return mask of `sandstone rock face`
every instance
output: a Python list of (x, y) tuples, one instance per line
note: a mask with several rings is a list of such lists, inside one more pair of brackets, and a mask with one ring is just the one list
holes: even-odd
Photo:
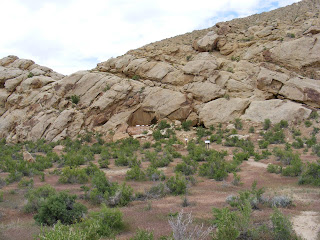
[(77, 72), (65, 77), (47, 67), (41, 66), (30, 60), (9, 56), (0, 59), (0, 138), (6, 138), (8, 142), (43, 139), (50, 141), (56, 141), (69, 137), (73, 138), (88, 131), (99, 132), (107, 139), (118, 140), (129, 136), (144, 137), (142, 133), (133, 128), (137, 125), (148, 125), (155, 124), (163, 119), (179, 123), (190, 120), (194, 126), (202, 123), (207, 127), (215, 123), (232, 121), (239, 117), (261, 123), (266, 117), (277, 123), (279, 120), (300, 121), (308, 117), (311, 110), (319, 111), (320, 103), (320, 72), (319, 68), (320, 58), (320, 37), (319, 0), (304, 0), (290, 6), (269, 12), (217, 24), (210, 28), (189, 33), (149, 44), (120, 56), (97, 64), (95, 69)]
[(319, 54), (320, 48), (320, 35), (318, 34), (311, 37), (302, 37), (298, 39), (287, 42), (282, 43), (278, 46), (270, 50), (271, 54), (271, 58), (275, 61), (289, 67), (298, 68), (298, 69), (303, 67), (312, 65), (320, 63), (320, 58)]
[(234, 98), (229, 100), (222, 98), (206, 103), (200, 110), (199, 113), (199, 118), (201, 122), (203, 122), (206, 127), (208, 127), (216, 123), (223, 122), (228, 122), (240, 117), (248, 106), (249, 104), (249, 100), (237, 98)]
[(304, 107), (300, 104), (289, 101), (284, 101), (277, 99), (272, 100), (262, 101), (253, 101), (242, 117), (244, 119), (248, 119), (255, 122), (262, 122), (266, 119), (270, 119), (272, 123), (277, 123), (282, 120), (286, 120), (290, 122), (294, 121), (295, 122), (301, 121), (308, 118), (312, 111)]

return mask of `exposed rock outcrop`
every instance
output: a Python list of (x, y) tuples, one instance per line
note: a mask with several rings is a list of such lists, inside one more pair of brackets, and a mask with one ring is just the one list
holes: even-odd
[(162, 119), (180, 123), (189, 119), (193, 125), (203, 124), (207, 127), (213, 124), (231, 121), (237, 118), (249, 119), (256, 122), (260, 122), (269, 117), (273, 123), (282, 120), (297, 122), (307, 118), (313, 109), (317, 111), (320, 106), (320, 47), (319, 43), (320, 33), (320, 0), (304, 0), (287, 7), (261, 14), (217, 24), (211, 28), (186, 34), (149, 44), (126, 54), (98, 64), (96, 68), (89, 71), (79, 71), (66, 77), (46, 67), (38, 65), (31, 60), (20, 59), (14, 55), (0, 59), (0, 137), (14, 142), (28, 140), (44, 139), (48, 141), (55, 141), (68, 137), (74, 137), (87, 131), (97, 131), (106, 136), (113, 132), (113, 141), (131, 135), (144, 135), (133, 130), (135, 125), (151, 125)]

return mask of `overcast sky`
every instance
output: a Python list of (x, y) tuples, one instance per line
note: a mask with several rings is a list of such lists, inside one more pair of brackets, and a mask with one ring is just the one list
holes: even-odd
[(299, 0), (200, 0), (193, 1), (183, 0), (0, 0), (0, 7), (1, 11), (0, 18), (1, 24), (0, 51), (0, 58), (10, 55), (15, 55), (21, 58), (32, 59), (37, 63), (51, 68), (56, 71), (65, 74), (70, 74), (78, 70), (91, 69), (95, 67), (97, 63), (124, 54), (129, 50), (137, 48), (149, 43), (198, 29), (208, 28), (220, 21), (225, 21), (238, 17), (242, 17), (288, 5)]

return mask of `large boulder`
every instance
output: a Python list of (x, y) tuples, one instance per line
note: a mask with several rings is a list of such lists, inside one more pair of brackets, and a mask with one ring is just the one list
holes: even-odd
[(222, 89), (219, 85), (211, 83), (212, 82), (207, 81), (205, 82), (195, 82), (190, 84), (187, 89), (186, 92), (189, 92), (193, 94), (194, 98), (202, 102), (208, 102), (212, 100), (216, 99), (223, 96), (224, 95), (226, 91)]
[(317, 107), (320, 107), (320, 81), (312, 79), (306, 78), (295, 77), (287, 81), (285, 85), (284, 85), (278, 93), (282, 95), (289, 99), (290, 99), (306, 103), (306, 104)]
[(217, 48), (217, 46), (220, 36), (213, 31), (209, 32), (205, 35), (205, 36), (198, 40), (195, 40), (193, 44), (193, 48), (198, 51), (203, 52), (210, 52)]
[(245, 114), (240, 118), (250, 120), (254, 122), (264, 122), (265, 119), (270, 119), (272, 123), (277, 123), (281, 121), (281, 120), (285, 120), (290, 122), (294, 121), (296, 122), (301, 121), (309, 117), (312, 111), (297, 103), (289, 101), (277, 99), (271, 99), (273, 100), (257, 101), (253, 101), (245, 112)]
[(142, 107), (145, 112), (154, 112), (156, 115), (157, 119), (161, 119), (164, 118), (178, 110), (182, 107), (186, 105), (187, 105), (187, 99), (185, 95), (179, 92), (170, 90), (168, 89), (164, 89), (156, 87), (154, 87), (151, 91), (146, 97), (142, 103)]
[(272, 60), (285, 66), (291, 67), (299, 69), (306, 66), (317, 65), (320, 61), (320, 33), (311, 37), (306, 36), (298, 39), (282, 43), (278, 46), (270, 50)]
[(208, 127), (216, 123), (224, 122), (228, 122), (240, 117), (248, 106), (249, 104), (249, 100), (245, 99), (237, 98), (233, 98), (229, 100), (228, 100), (224, 98), (219, 98), (221, 99), (214, 100), (205, 104), (204, 105), (199, 111), (199, 116), (200, 122), (203, 122), (206, 127)]

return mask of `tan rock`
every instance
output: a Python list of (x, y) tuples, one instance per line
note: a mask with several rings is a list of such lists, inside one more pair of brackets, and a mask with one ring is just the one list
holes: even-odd
[(162, 89), (157, 87), (154, 87), (151, 91), (146, 97), (142, 103), (143, 110), (147, 112), (154, 112), (156, 115), (158, 119), (160, 119), (164, 118), (175, 111), (179, 109), (185, 102), (186, 104), (186, 96), (182, 93), (166, 89)]
[(316, 107), (320, 107), (320, 81), (318, 80), (303, 78), (295, 77), (297, 78), (292, 78), (286, 82), (286, 83), (281, 89), (278, 93), (289, 99), (304, 102), (308, 104)]
[(19, 59), (17, 56), (10, 55), (1, 59), (0, 60), (0, 66), (6, 66), (10, 64), (16, 60)]
[(220, 36), (213, 31), (210, 32), (208, 32), (205, 36), (198, 40), (195, 40), (193, 44), (193, 48), (198, 51), (203, 52), (208, 52), (212, 51), (217, 48), (217, 44)]
[(186, 120), (187, 121), (191, 121), (192, 125), (192, 126), (196, 126), (198, 124), (199, 120), (199, 116), (194, 112), (192, 112), (188, 117)]
[(238, 43), (236, 42), (227, 42), (224, 46), (220, 48), (220, 53), (223, 55), (228, 55), (230, 54), (238, 48)]
[(319, 53), (320, 49), (320, 35), (316, 35), (313, 37), (302, 37), (298, 39), (282, 43), (276, 47), (270, 50), (272, 60), (285, 66), (293, 67), (299, 69), (305, 66), (311, 66), (320, 62), (320, 57)]
[(34, 157), (27, 151), (23, 151), (23, 157), (24, 161), (31, 162), (29, 163), (34, 163), (35, 161)]
[(277, 123), (282, 120), (286, 120), (290, 122), (296, 122), (301, 121), (308, 118), (312, 111), (304, 107), (300, 104), (289, 101), (286, 101), (278, 99), (271, 99), (273, 100), (259, 101), (253, 101), (245, 112), (245, 114), (240, 118), (244, 119), (248, 119), (254, 122), (262, 122), (266, 119), (270, 119), (272, 123)]
[(270, 92), (277, 95), (282, 86), (286, 83), (289, 78), (289, 76), (283, 73), (275, 72), (262, 67), (260, 72), (257, 78), (257, 87), (258, 89)]
[(275, 28), (272, 26), (268, 26), (263, 29), (254, 33), (254, 36), (257, 37), (262, 38), (268, 36), (272, 34), (272, 30)]
[(235, 118), (239, 118), (245, 110), (249, 104), (249, 102), (247, 99), (235, 98), (228, 100), (224, 98), (219, 98), (221, 99), (214, 100), (203, 105), (203, 106), (199, 111), (199, 118), (200, 122), (203, 122), (206, 127), (208, 127), (216, 123), (233, 121)]
[(225, 90), (221, 89), (217, 84), (214, 84), (208, 81), (204, 82), (199, 82), (191, 83), (188, 87), (186, 91), (186, 92), (191, 93), (192, 93), (194, 98), (202, 102), (207, 102), (223, 96), (225, 94)]

